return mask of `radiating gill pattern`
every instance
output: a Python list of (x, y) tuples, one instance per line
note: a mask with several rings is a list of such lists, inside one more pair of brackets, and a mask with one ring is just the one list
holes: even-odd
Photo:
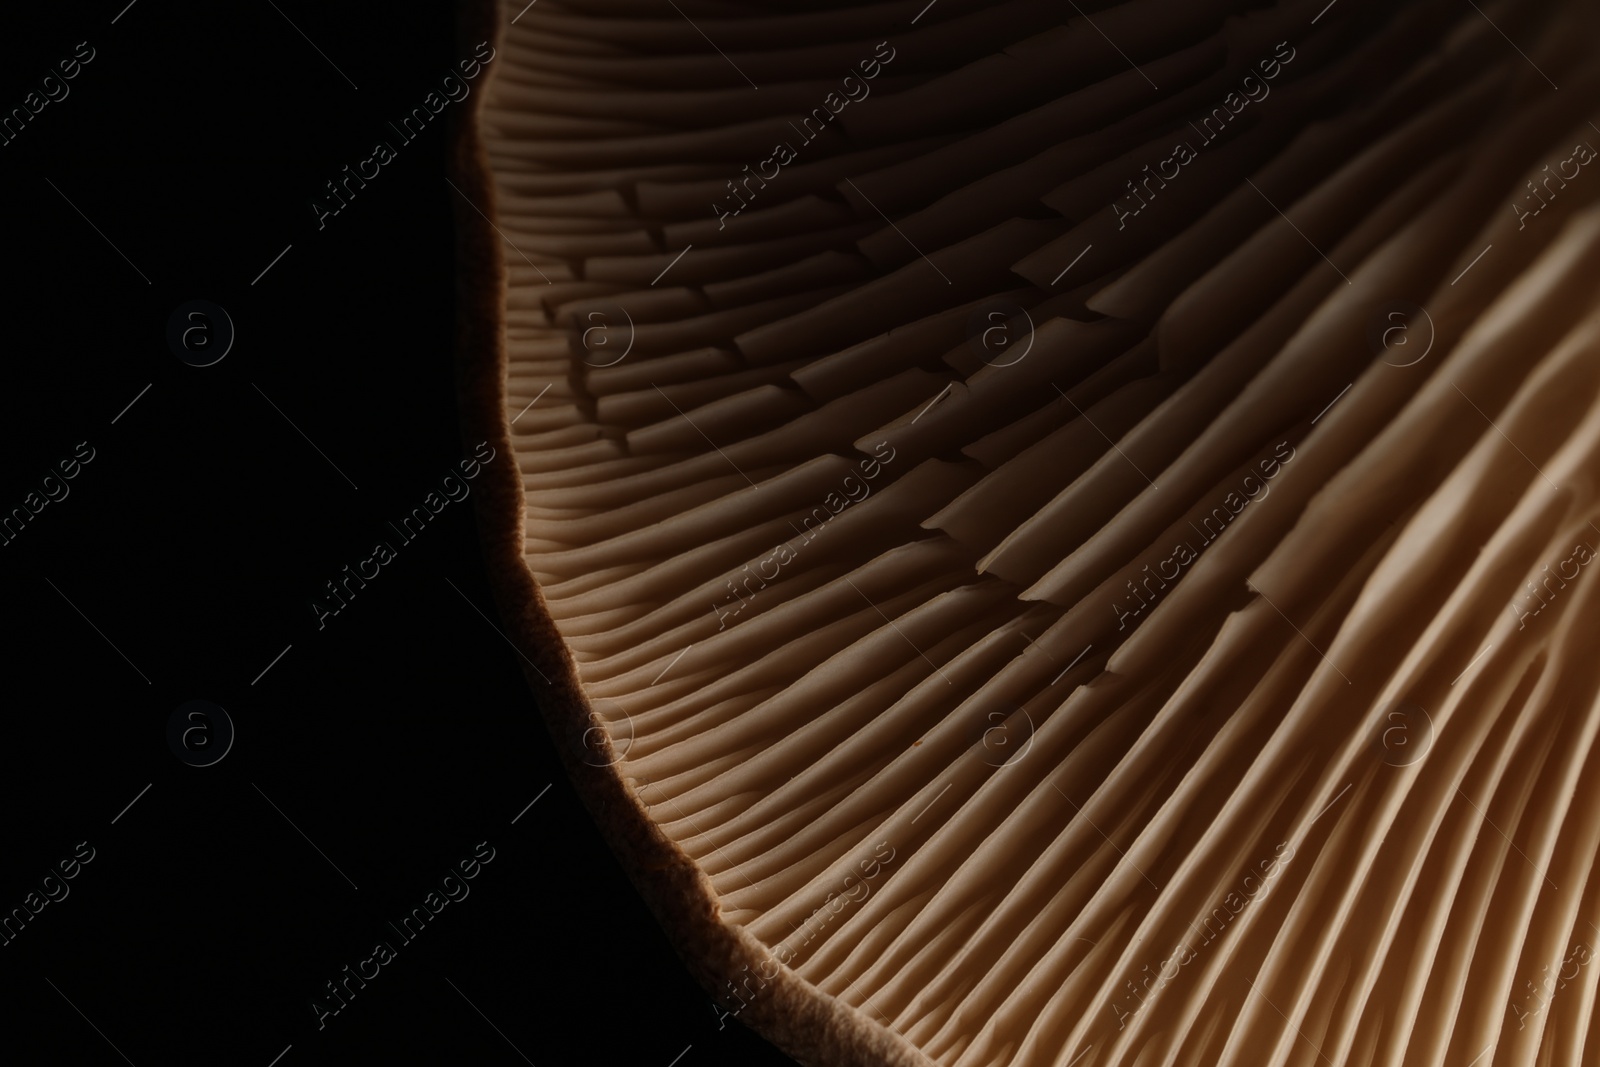
[(1599, 10), (1573, 3), (1042, 2), (830, 5), (545, 0), (505, 6), (480, 123), (505, 267), (506, 414), (524, 487), (524, 554), (641, 809), (707, 876), (723, 921), (752, 933), (795, 973), (933, 1063), (956, 1065), (1434, 1064), (1586, 1062), (1600, 968), (1583, 968), (1554, 993), (1541, 984), (1600, 923), (1599, 663), (1588, 646), (1600, 618), (1590, 559), (1600, 541), (1600, 176), (1585, 168), (1600, 140)]

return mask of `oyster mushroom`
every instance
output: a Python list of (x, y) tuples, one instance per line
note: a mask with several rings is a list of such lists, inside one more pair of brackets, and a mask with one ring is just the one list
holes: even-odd
[(459, 147), (464, 303), (462, 377), (468, 423), (514, 459), (479, 498), (500, 604), (580, 792), (691, 968), (723, 1006), (805, 1063), (999, 1065), (1578, 1063), (1593, 1056), (1600, 906), (1594, 559), (1600, 552), (1600, 282), (1600, 68), (1590, 55), (1600, 12), (1574, 4), (1310, 2), (884, 3), (857, 8), (546, 0), (465, 12), (498, 51)]

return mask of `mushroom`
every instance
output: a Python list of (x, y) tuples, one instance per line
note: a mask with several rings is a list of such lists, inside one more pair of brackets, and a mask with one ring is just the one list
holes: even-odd
[(1594, 1058), (1600, 927), (1600, 663), (1585, 646), (1600, 618), (1593, 563), (1600, 554), (1600, 220), (1598, 12), (1592, 5), (1128, 0), (1075, 4), (943, 0), (822, 8), (712, 0), (466, 5), (464, 24), (498, 49), (457, 147), (464, 304), (461, 369), (467, 423), (506, 456), (478, 495), (499, 606), (580, 793), (687, 963), (720, 1004), (802, 1062), (833, 1065), (1572, 1064)]

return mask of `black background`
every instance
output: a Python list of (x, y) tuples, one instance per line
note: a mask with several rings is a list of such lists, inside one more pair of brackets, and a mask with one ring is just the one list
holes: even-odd
[[(414, 107), (477, 42), (459, 42), (447, 3), (328, 6), (285, 0), (219, 5), (167, 0), (96, 2), (7, 12), (0, 111), (9, 112), (85, 40), (96, 54), (1, 152), (7, 344), (0, 398), (0, 514), (20, 506), (82, 441), (95, 456), (0, 552), (7, 736), (0, 788), (0, 913), (10, 913), (83, 840), (96, 856), (0, 953), (8, 1054), (27, 1063), (300, 1065), (373, 1062), (497, 1064), (595, 1062), (661, 1067), (790, 1062), (733, 1020), (720, 1022), (635, 895), (566, 782), (485, 585), (471, 501), (451, 505), (410, 545), (388, 532), (477, 444), (462, 439), (453, 384), (454, 264), (447, 122), (465, 114), (457, 103), (418, 140), (401, 145), (385, 123)], [(222, 305), (237, 331), (230, 354), (206, 369), (184, 365), (165, 343), (169, 315), (193, 298)], [(220, 704), (238, 732), (228, 756), (211, 767), (186, 766), (167, 745), (168, 716), (191, 698)], [(409, 946), (388, 930), (483, 840), (496, 854)], [(310, 201), (383, 138), (399, 156), (320, 230)], [(399, 954), (319, 1031), (310, 1000), (382, 939)], [(399, 554), (321, 630), (310, 602), (382, 538)]]

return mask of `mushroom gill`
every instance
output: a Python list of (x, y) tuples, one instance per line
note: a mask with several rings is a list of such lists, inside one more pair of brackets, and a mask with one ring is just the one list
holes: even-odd
[(1600, 416), (1600, 67), (1592, 57), (1600, 9), (1577, 3), (918, 0), (847, 6), (729, 0), (544, 0), (467, 9), (497, 50), (460, 148), (466, 419), (516, 460), (480, 503), (502, 610), (580, 791), (685, 959), (720, 1004), (805, 1063), (894, 1065), (1575, 1064), (1600, 1056), (1600, 967), (1586, 966), (1600, 930), (1600, 658), (1594, 655)]

